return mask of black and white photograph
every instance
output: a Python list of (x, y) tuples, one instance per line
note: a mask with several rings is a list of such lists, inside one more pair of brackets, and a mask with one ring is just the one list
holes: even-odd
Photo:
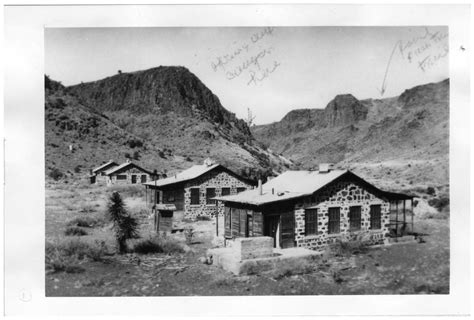
[(121, 28), (45, 29), (46, 288), (46, 296), (317, 295), (346, 294), (449, 294), (449, 62), (448, 28), (422, 26), (416, 27)]
[[(468, 137), (462, 138), (468, 128), (462, 114), (469, 106), (469, 75), (463, 55), (470, 48), (456, 23), (441, 19), (441, 7), (433, 6), (417, 24), (412, 16), (397, 24), (396, 15), (377, 7), (363, 6), (346, 21), (352, 7), (331, 9), (325, 19), (298, 21), (299, 13), (306, 11), (309, 18), (316, 7), (289, 6), (288, 21), (278, 14), (281, 7), (268, 5), (257, 9), (243, 5), (223, 25), (224, 13), (232, 7), (201, 8), (214, 23), (173, 22), (168, 12), (189, 13), (186, 7), (126, 6), (113, 17), (113, 7), (76, 7), (79, 17), (92, 13), (88, 20), (67, 20), (67, 15), (42, 23), (31, 52), (18, 53), (40, 61), (34, 69), (34, 95), (19, 94), (18, 81), (5, 78), (18, 93), (6, 94), (6, 219), (6, 281), (23, 303), (43, 301), (59, 302), (56, 298), (103, 298), (196, 298), (254, 299), (248, 313), (265, 308), (258, 298), (279, 297), (290, 304), (306, 299), (390, 297), (390, 315), (397, 314), (396, 305), (430, 297), (453, 299), (465, 288), (459, 282), (470, 277), (462, 261), (467, 244), (461, 245), (469, 233)], [(37, 269), (33, 290), (25, 281), (14, 285), (8, 277), (27, 267), (11, 248), (19, 248), (12, 230), (23, 230), (19, 220), (26, 222), (22, 234), (34, 237)], [(359, 309), (336, 307), (331, 314), (385, 314), (382, 304), (371, 310), (364, 300)], [(153, 12), (162, 17), (154, 24), (133, 25), (130, 21), (153, 21)], [(292, 314), (313, 315), (322, 310), (293, 309)], [(9, 150), (23, 149), (23, 144), (32, 150), (22, 155)], [(35, 101), (34, 106), (14, 108), (29, 99)], [(5, 20), (17, 28), (24, 22), (12, 18)], [(456, 312), (439, 304), (432, 310)], [(279, 315), (281, 308), (266, 309), (269, 314)], [(29, 200), (33, 186), (42, 191)], [(453, 6), (445, 15), (450, 17), (460, 8)], [(186, 312), (190, 313), (199, 300), (193, 300)], [(75, 9), (67, 6), (59, 9), (70, 14)], [(420, 310), (429, 310), (429, 303), (420, 304)], [(105, 300), (107, 307), (120, 300)], [(36, 174), (20, 172), (24, 166)]]

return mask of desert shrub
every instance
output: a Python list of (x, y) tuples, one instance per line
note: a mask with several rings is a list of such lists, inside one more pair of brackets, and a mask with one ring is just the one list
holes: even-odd
[(445, 196), (442, 196), (442, 197), (430, 199), (428, 202), (429, 205), (435, 208), (439, 211), (441, 211), (449, 205), (449, 197)]
[(204, 215), (200, 215), (196, 217), (196, 220), (199, 221), (210, 221), (212, 220), (211, 217)]
[(124, 155), (125, 158), (130, 159), (131, 159), (131, 157), (130, 153), (126, 152)]
[(306, 260), (300, 261), (286, 260), (279, 265), (278, 269), (276, 269), (271, 272), (271, 276), (275, 279), (281, 279), (288, 276), (306, 274), (314, 271), (315, 265), (310, 262)]
[(91, 213), (96, 211), (96, 209), (94, 205), (90, 203), (82, 203), (78, 206), (80, 206), (80, 208), (79, 212), (84, 213)]
[(162, 158), (166, 158), (166, 157), (164, 152), (160, 150), (158, 153), (159, 157)]
[(139, 148), (143, 146), (143, 142), (141, 140), (135, 139), (131, 139), (127, 142), (130, 148), (134, 148), (137, 147)]
[(64, 175), (58, 168), (54, 168), (49, 172), (48, 176), (54, 180), (57, 181), (63, 177)]
[(119, 251), (119, 253), (125, 253), (127, 250), (127, 240), (137, 238), (139, 237), (138, 230), (138, 223), (137, 219), (131, 216), (127, 211), (120, 195), (118, 192), (113, 192), (109, 199), (108, 208), (108, 216), (110, 220), (113, 224), (113, 227)]
[(350, 256), (354, 254), (366, 252), (368, 248), (368, 233), (362, 233), (355, 235), (351, 235), (340, 238), (342, 239), (337, 239), (336, 243), (332, 244), (330, 247), (335, 256), (340, 256), (345, 257)]
[(140, 155), (139, 151), (134, 151), (133, 155), (133, 159), (135, 160), (139, 160), (140, 159)]
[(188, 227), (184, 229), (184, 233), (186, 241), (187, 244), (191, 244), (193, 240), (194, 233), (194, 229), (190, 227)]
[(219, 278), (212, 281), (212, 285), (216, 286), (217, 287), (227, 287), (235, 285), (236, 281), (234, 278), (230, 278), (226, 276), (226, 277)]
[(166, 238), (162, 238), (155, 237), (143, 240), (136, 243), (133, 248), (133, 252), (141, 254), (158, 253), (165, 253), (167, 254), (180, 253), (184, 252), (184, 247), (177, 241), (172, 239)]
[(140, 198), (145, 196), (145, 189), (140, 185), (115, 185), (113, 186), (108, 188), (110, 191), (119, 193), (125, 197), (131, 197)]
[(74, 169), (75, 174), (76, 173), (80, 173), (81, 171), (81, 165), (77, 165)]
[(82, 216), (84, 217), (78, 217), (69, 221), (66, 225), (71, 226), (90, 228), (94, 228), (95, 227), (104, 225), (105, 221), (103, 219), (96, 217), (86, 216)]
[(432, 186), (428, 187), (426, 190), (426, 193), (429, 195), (435, 195), (436, 191), (435, 191), (434, 187), (430, 187)]
[(78, 239), (70, 240), (63, 243), (47, 243), (46, 246), (45, 255), (46, 269), (50, 272), (59, 272), (64, 271), (70, 273), (76, 273), (84, 271), (82, 267), (78, 266), (83, 260), (88, 259), (94, 261), (102, 261), (103, 257), (107, 254), (108, 249), (104, 241), (101, 242), (97, 241), (93, 244), (86, 243)]
[(69, 227), (65, 230), (64, 234), (67, 236), (84, 236), (88, 234), (86, 230), (82, 229), (83, 228), (72, 226), (74, 227)]

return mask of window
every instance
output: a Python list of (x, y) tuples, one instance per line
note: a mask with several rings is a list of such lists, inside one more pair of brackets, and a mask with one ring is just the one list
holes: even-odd
[(116, 178), (118, 180), (126, 180), (127, 178), (127, 176), (125, 175), (117, 175)]
[(237, 193), (239, 193), (244, 191), (247, 189), (244, 187), (238, 187), (237, 189)]
[(221, 191), (221, 195), (223, 196), (230, 195), (230, 188), (228, 187), (223, 187)]
[(217, 201), (210, 199), (214, 197), (215, 197), (215, 188), (206, 188), (206, 204), (215, 204), (216, 202)]
[(137, 182), (137, 176), (135, 175), (131, 175), (131, 182), (132, 184), (136, 184)]
[(330, 234), (339, 233), (340, 231), (340, 209), (341, 208), (338, 207), (334, 208), (329, 208), (328, 213), (329, 222), (328, 225), (328, 233)]
[(147, 175), (141, 175), (141, 183), (145, 183), (147, 180)]
[(306, 209), (305, 212), (305, 235), (313, 235), (317, 234), (317, 209)]
[(379, 205), (371, 205), (370, 208), (370, 229), (376, 230), (377, 229), (381, 229), (381, 206)]
[(191, 205), (195, 205), (199, 204), (199, 197), (200, 189), (198, 188), (192, 188), (190, 189), (191, 193)]
[(353, 206), (355, 207), (350, 207), (349, 213), (350, 231), (356, 231), (361, 229), (361, 207), (359, 206)]

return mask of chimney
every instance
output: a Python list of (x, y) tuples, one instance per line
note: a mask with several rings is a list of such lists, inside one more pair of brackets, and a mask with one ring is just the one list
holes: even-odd
[(262, 181), (260, 178), (258, 181), (258, 191), (259, 195), (262, 195), (263, 194), (262, 185)]

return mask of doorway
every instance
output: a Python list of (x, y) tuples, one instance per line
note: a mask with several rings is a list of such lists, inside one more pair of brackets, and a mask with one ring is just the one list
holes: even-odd
[(274, 240), (273, 246), (276, 248), (280, 248), (280, 216), (278, 215), (274, 215), (270, 216), (266, 216), (265, 219), (265, 226), (264, 235), (272, 237)]

